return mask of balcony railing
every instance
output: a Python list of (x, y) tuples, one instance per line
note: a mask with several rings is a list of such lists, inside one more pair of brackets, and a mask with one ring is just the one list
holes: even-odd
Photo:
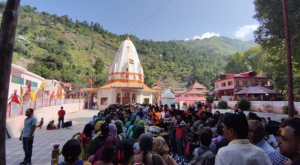
[(235, 85), (235, 89), (243, 89), (249, 87), (249, 85)]

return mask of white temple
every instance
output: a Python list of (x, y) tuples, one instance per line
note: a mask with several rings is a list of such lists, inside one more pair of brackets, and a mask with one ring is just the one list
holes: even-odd
[(100, 88), (86, 88), (85, 90), (91, 94), (92, 92), (97, 93), (98, 103), (99, 109), (107, 108), (108, 105), (113, 104), (144, 103), (151, 104), (158, 101), (159, 91), (153, 90), (144, 84), (144, 76), (143, 69), (140, 63), (138, 55), (134, 45), (128, 35), (126, 40), (122, 43), (118, 50), (115, 58), (109, 70), (108, 83)]

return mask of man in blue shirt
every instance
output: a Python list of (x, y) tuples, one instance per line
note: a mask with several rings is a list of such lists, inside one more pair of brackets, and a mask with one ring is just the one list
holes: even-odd
[(254, 120), (250, 120), (248, 121), (249, 127), (249, 131), (248, 136), (250, 143), (251, 143), (265, 151), (268, 155), (271, 161), (273, 162), (274, 152), (275, 154), (275, 149), (269, 144), (264, 140), (265, 134), (265, 130), (262, 122), (260, 121)]
[(24, 127), (19, 139), (23, 142), (23, 149), (25, 153), (25, 157), (23, 162), (19, 163), (22, 165), (26, 165), (31, 164), (32, 150), (34, 137), (34, 133), (36, 128), (37, 119), (33, 116), (33, 109), (30, 108), (26, 110), (26, 114), (27, 118), (24, 121)]

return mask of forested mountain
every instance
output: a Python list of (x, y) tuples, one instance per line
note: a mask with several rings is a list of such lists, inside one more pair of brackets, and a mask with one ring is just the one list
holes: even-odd
[(211, 53), (222, 54), (232, 54), (238, 51), (245, 51), (249, 49), (251, 47), (256, 45), (254, 41), (254, 40), (247, 41), (247, 42), (235, 39), (231, 39), (227, 37), (219, 37), (213, 36), (215, 37), (200, 39), (184, 41), (179, 42), (187, 46), (195, 49), (196, 51), (201, 52)]
[[(116, 51), (127, 35), (116, 35), (103, 28), (100, 23), (96, 22), (89, 23), (86, 21), (80, 22), (76, 20), (72, 20), (65, 15), (63, 16), (51, 15), (45, 12), (37, 12), (35, 7), (25, 6), (19, 7), (19, 16), (16, 40), (14, 51), (13, 62), (22, 66), (26, 67), (31, 71), (46, 78), (54, 78), (66, 82), (71, 82), (78, 86), (88, 86), (86, 79), (87, 76), (92, 77), (96, 86), (104, 85), (107, 81), (108, 69), (114, 59)], [(136, 47), (145, 73), (145, 82), (148, 86), (152, 87), (158, 80), (162, 80), (164, 86), (183, 87), (196, 80), (206, 86), (210, 88), (211, 80), (216, 79), (218, 74), (222, 73), (226, 63), (229, 54), (239, 50), (243, 51), (251, 46), (249, 43), (224, 37), (213, 37), (209, 39), (198, 40), (185, 42), (181, 41), (165, 41), (155, 42), (151, 40), (141, 40), (134, 36), (130, 35), (132, 41)], [(3, 13), (4, 3), (0, 3), (0, 13)]]

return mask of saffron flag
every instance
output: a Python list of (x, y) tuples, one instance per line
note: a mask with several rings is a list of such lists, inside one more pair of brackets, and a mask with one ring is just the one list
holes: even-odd
[(20, 86), (20, 99), (22, 103), (23, 101), (23, 89), (21, 84)]
[(139, 79), (142, 80), (142, 76), (140, 75), (139, 74)]
[(32, 89), (30, 95), (31, 101), (34, 101), (34, 96), (33, 91)]
[(54, 96), (54, 89), (51, 95), (50, 94), (50, 98), (49, 102), (51, 102), (53, 100)]
[(30, 92), (31, 90), (31, 81), (29, 81), (29, 83), (27, 87)]
[(156, 84), (156, 85), (158, 88), (160, 84), (159, 80)]
[(34, 101), (37, 101), (39, 92), (38, 89), (35, 95)]
[(124, 75), (122, 74), (121, 73), (121, 78), (126, 79)]
[(94, 84), (93, 80), (91, 78), (87, 77), (87, 80), (90, 84)]
[(14, 103), (20, 104), (20, 103), (17, 96), (16, 92), (15, 92), (13, 97), (11, 101), (16, 102)]
[(44, 86), (45, 84), (43, 80), (40, 86), (40, 89), (44, 89)]
[(134, 80), (136, 80), (136, 76), (134, 74)]

